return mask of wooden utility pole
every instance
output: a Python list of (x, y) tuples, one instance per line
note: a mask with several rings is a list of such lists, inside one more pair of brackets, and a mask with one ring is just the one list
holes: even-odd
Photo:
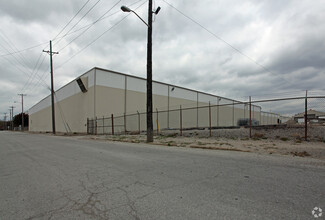
[(153, 13), (157, 15), (160, 10), (160, 7), (157, 8), (155, 12), (152, 11), (152, 0), (149, 0), (148, 7), (148, 23), (145, 22), (136, 12), (125, 6), (122, 6), (121, 9), (124, 12), (131, 12), (135, 14), (140, 20), (148, 26), (147, 45), (147, 101), (146, 105), (147, 109), (146, 115), (147, 113), (147, 142), (153, 142), (153, 114), (152, 93), (152, 21)]
[(24, 114), (23, 101), (23, 97), (28, 95), (25, 94), (17, 94), (21, 96), (22, 102), (21, 100), (22, 106), (22, 125), (21, 130), (24, 131)]
[(15, 107), (14, 106), (10, 106), (10, 111), (11, 115), (10, 119), (11, 117), (11, 125), (10, 123), (11, 130), (14, 130), (13, 118), (14, 116), (13, 110)]
[(4, 115), (4, 124), (3, 129), (6, 130), (7, 130), (7, 122), (6, 124), (7, 120), (6, 122), (7, 118), (7, 112), (5, 112)]
[(60, 54), (57, 52), (52, 52), (52, 41), (50, 41), (50, 50), (48, 51), (44, 51), (43, 49), (43, 52), (45, 52), (49, 54), (50, 56), (51, 75), (51, 94), (52, 116), (52, 131), (54, 135), (56, 133), (55, 122), (55, 114), (54, 97), (54, 90), (53, 73), (53, 62), (52, 58), (53, 54)]
[(11, 130), (11, 113), (12, 113), (10, 108), (9, 110), (9, 126), (8, 130)]
[(152, 100), (152, 12), (153, 14), (152, 7), (152, 0), (149, 0), (148, 11), (148, 27), (147, 56), (147, 142), (153, 142), (153, 117), (152, 113), (153, 109)]

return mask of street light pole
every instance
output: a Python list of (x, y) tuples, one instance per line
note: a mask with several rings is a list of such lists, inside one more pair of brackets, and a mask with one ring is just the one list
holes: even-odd
[(136, 12), (125, 6), (122, 6), (121, 9), (124, 12), (131, 12), (135, 14), (142, 22), (146, 24), (148, 28), (147, 41), (147, 100), (146, 105), (147, 109), (147, 142), (153, 142), (153, 118), (152, 111), (153, 113), (152, 92), (152, 19), (153, 13), (158, 14), (159, 10), (160, 12), (160, 7), (158, 7), (154, 13), (152, 10), (152, 0), (149, 0), (148, 11), (148, 23), (145, 22)]
[(148, 38), (147, 47), (147, 142), (153, 142), (153, 126), (152, 113), (153, 109), (152, 102), (152, 13), (153, 15), (152, 8), (152, 0), (149, 0), (148, 13), (148, 31), (147, 40)]

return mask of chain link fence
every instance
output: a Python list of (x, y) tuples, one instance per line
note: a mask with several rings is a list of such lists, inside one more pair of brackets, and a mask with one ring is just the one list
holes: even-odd
[[(195, 130), (207, 130), (209, 135), (212, 136), (220, 129), (235, 129), (244, 128), (249, 129), (249, 134), (244, 134), (250, 137), (268, 129), (267, 134), (277, 136), (284, 131), (278, 129), (291, 128), (292, 134), (307, 139), (308, 133), (308, 126), (325, 126), (325, 96), (318, 96), (316, 97), (298, 97), (275, 99), (261, 100), (257, 100), (246, 102), (239, 102), (227, 100), (215, 105), (198, 106), (190, 108), (183, 108), (180, 105), (177, 109), (159, 111), (157, 108), (153, 113), (153, 124), (154, 132), (158, 134), (163, 131), (176, 131), (182, 136), (184, 131)], [(137, 113), (133, 114), (105, 117), (98, 117), (87, 120), (87, 134), (139, 134), (146, 131), (146, 113)]]

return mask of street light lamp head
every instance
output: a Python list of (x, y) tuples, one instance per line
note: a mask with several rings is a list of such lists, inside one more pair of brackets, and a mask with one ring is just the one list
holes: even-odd
[(121, 10), (124, 12), (130, 12), (133, 11), (129, 8), (125, 6), (121, 6)]
[(161, 8), (162, 7), (158, 7), (154, 13), (157, 15), (159, 12)]

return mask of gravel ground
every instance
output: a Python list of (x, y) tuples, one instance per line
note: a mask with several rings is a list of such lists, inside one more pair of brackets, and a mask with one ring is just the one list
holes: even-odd
[[(313, 126), (308, 127), (308, 141), (304, 141), (304, 127), (282, 127), (256, 128), (252, 129), (252, 138), (249, 138), (249, 128), (225, 129), (212, 129), (212, 137), (209, 137), (209, 130), (184, 130), (181, 137), (179, 130), (164, 130), (160, 132), (160, 134), (155, 136), (153, 144), (167, 146), (198, 148), (213, 150), (223, 150), (249, 152), (260, 154), (267, 154), (284, 155), (296, 157), (308, 157), (321, 160), (325, 162), (325, 126)], [(144, 132), (143, 134), (113, 135), (84, 135), (77, 134), (72, 136), (79, 139), (89, 139), (103, 141), (112, 141), (138, 143), (146, 143), (146, 136)]]
[[(243, 129), (237, 129), (230, 132), (225, 129), (212, 132), (214, 137), (205, 137), (210, 133), (207, 131), (188, 131), (183, 133), (183, 136), (179, 136), (177, 132), (162, 132), (160, 136), (155, 136), (153, 144), (167, 146), (179, 147), (198, 148), (213, 150), (220, 150), (235, 151), (250, 152), (258, 154), (266, 154), (285, 155), (293, 157), (308, 157), (318, 159), (325, 162), (325, 142), (317, 140), (307, 141), (302, 140), (300, 137), (294, 136), (296, 131), (292, 131), (293, 136), (287, 137), (281, 131), (273, 132), (269, 132), (268, 135), (275, 135), (275, 138), (268, 138), (261, 133), (257, 134), (256, 132), (254, 137), (250, 139), (246, 137), (247, 130)], [(105, 141), (116, 141), (121, 142), (142, 143), (146, 142), (146, 135), (114, 135), (116, 136), (108, 135), (90, 135), (81, 137), (81, 138)], [(215, 137), (216, 134), (220, 135), (224, 134), (229, 135), (229, 137)], [(278, 133), (282, 135), (277, 138)], [(230, 133), (239, 135), (230, 135)], [(244, 135), (241, 139), (240, 135)]]
[[(258, 138), (279, 139), (284, 138), (298, 140), (304, 139), (305, 133), (304, 127), (300, 126), (299, 127), (295, 126), (296, 127), (276, 127), (262, 128), (260, 127), (252, 129), (252, 136)], [(212, 137), (229, 138), (245, 138), (249, 137), (249, 129), (242, 127), (243, 128), (231, 129), (212, 129)], [(314, 141), (325, 141), (325, 126), (315, 126), (311, 127), (308, 127), (308, 139)], [(183, 136), (188, 137), (209, 137), (209, 129), (203, 130), (187, 130), (183, 131)], [(179, 130), (166, 130), (161, 132), (164, 136), (165, 135), (169, 136), (175, 134), (179, 135)]]

